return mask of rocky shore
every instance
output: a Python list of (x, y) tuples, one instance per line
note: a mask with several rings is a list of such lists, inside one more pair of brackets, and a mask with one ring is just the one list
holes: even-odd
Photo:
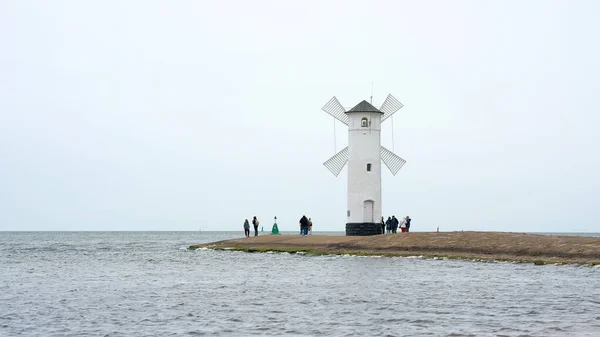
[(304, 252), (310, 254), (342, 254), (384, 256), (409, 256), (440, 257), (475, 260), (513, 261), (540, 264), (569, 264), (600, 265), (600, 237), (594, 237), (537, 235), (533, 234), (502, 232), (442, 232), (436, 233), (416, 232), (410, 233), (356, 237), (350, 236), (314, 235), (303, 237), (299, 235), (269, 235), (229, 240), (190, 246), (190, 249), (202, 248), (236, 250), (255, 252), (275, 251), (280, 252)]

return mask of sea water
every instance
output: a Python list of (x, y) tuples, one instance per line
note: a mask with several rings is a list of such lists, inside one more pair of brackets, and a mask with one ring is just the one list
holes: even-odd
[(270, 254), (186, 249), (189, 245), (244, 236), (237, 232), (0, 232), (0, 336), (438, 336), (600, 336), (600, 268), (577, 266), (479, 262), (437, 259), (340, 256), (318, 256), (277, 253)]

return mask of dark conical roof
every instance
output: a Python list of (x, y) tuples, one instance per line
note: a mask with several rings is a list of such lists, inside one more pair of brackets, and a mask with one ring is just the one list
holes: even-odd
[(364, 100), (358, 104), (354, 107), (346, 112), (346, 113), (359, 112), (374, 112), (383, 113), (371, 104), (365, 100)]

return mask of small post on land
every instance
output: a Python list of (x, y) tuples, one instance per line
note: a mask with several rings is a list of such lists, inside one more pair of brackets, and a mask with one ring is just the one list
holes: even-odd
[(275, 215), (274, 220), (274, 222), (271, 233), (273, 235), (278, 235), (280, 234), (278, 228), (277, 222), (277, 218)]

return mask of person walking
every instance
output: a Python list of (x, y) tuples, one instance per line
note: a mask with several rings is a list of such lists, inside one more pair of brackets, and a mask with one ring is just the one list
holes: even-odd
[(406, 216), (406, 232), (409, 232), (410, 230), (411, 221), (412, 219), (408, 216)]
[(308, 235), (311, 235), (312, 233), (312, 226), (313, 224), (311, 218), (309, 218), (308, 221)]
[(252, 223), (254, 228), (255, 234), (254, 236), (258, 236), (258, 230), (259, 222), (256, 216), (254, 216), (253, 219)]
[(308, 233), (308, 220), (305, 215), (303, 215), (300, 220), (301, 230), (301, 234), (302, 236), (306, 236)]
[(398, 226), (399, 222), (397, 218), (396, 218), (394, 214), (392, 217), (392, 233), (397, 233)]
[(387, 234), (390, 234), (392, 229), (392, 221), (391, 217), (388, 217), (388, 218), (385, 224), (386, 228)]
[(248, 219), (245, 219), (244, 223), (244, 227), (245, 237), (249, 237), (250, 233), (250, 225), (248, 221)]
[(386, 226), (384, 217), (382, 215), (381, 220), (381, 230), (380, 234), (385, 234), (385, 228)]

